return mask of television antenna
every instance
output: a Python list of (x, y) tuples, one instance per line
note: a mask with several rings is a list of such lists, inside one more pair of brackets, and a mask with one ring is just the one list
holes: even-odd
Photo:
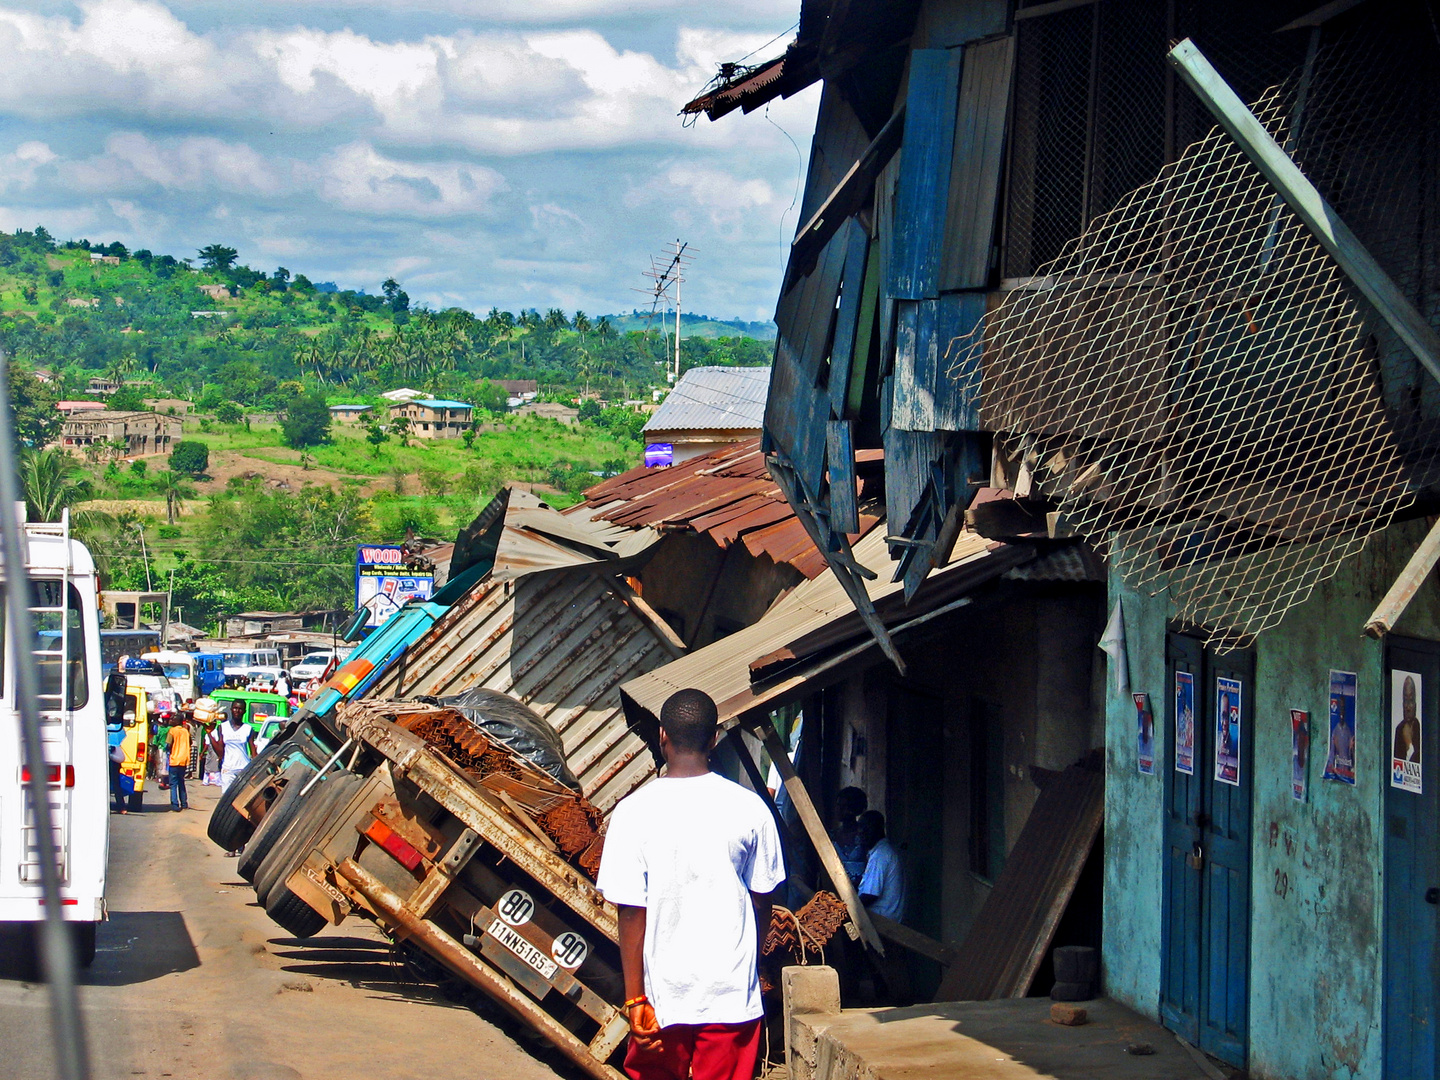
[(686, 279), (684, 274), (692, 264), (693, 255), (688, 243), (677, 239), (660, 254), (650, 256), (650, 268), (641, 274), (653, 282), (649, 287), (633, 290), (651, 296), (651, 308), (647, 319), (652, 320), (663, 311), (673, 308), (675, 317), (675, 340), (672, 371), (667, 361), (667, 381), (673, 383), (679, 379), (681, 358), (680, 345), (682, 286)]

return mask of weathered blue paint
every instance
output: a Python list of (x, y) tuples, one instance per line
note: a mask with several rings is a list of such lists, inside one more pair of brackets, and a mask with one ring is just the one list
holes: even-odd
[(970, 338), (986, 311), (986, 294), (982, 292), (943, 293), (938, 302), (934, 334), (936, 362), (933, 401), (934, 427), (939, 430), (975, 432), (980, 430), (981, 349), (968, 347)]
[(851, 226), (842, 273), (841, 293), (832, 345), (829, 377), (830, 415), (836, 418), (846, 417), (858, 327), (866, 284), (865, 279), (870, 243), (865, 229)]
[(850, 420), (831, 420), (828, 425), (827, 451), (831, 518), (830, 524), (832, 531), (849, 534), (859, 532), (856, 478), (852, 426)]
[[(1379, 1077), (1382, 1073), (1382, 806), (1388, 775), (1378, 733), (1383, 722), (1383, 645), (1360, 634), (1363, 622), (1424, 535), (1424, 522), (1407, 522), (1387, 529), (1256, 643), (1249, 1028), (1249, 1071), (1258, 1080), (1293, 1080), (1298, 1077)], [(1160, 986), (1163, 786), (1161, 778), (1137, 775), (1133, 703), (1117, 695), (1112, 681), (1107, 696), (1107, 759), (1104, 971), (1108, 993), (1149, 1016), (1157, 1017)], [(1167, 694), (1164, 649), (1167, 598), (1143, 596), (1124, 588), (1112, 575), (1111, 596), (1124, 599), (1132, 690)], [(1356, 786), (1320, 780), (1328, 712), (1328, 672), (1332, 667), (1359, 673)], [(1289, 712), (1292, 707), (1310, 711), (1314, 733), (1309, 802), (1292, 799)], [(1440, 584), (1431, 579), (1415, 597), (1396, 633), (1440, 641)], [(1156, 756), (1168, 763), (1173, 731), (1157, 729)]]
[(893, 242), (888, 277), (888, 293), (892, 298), (915, 300), (938, 296), (941, 253), (946, 238), (944, 231), (962, 54), (960, 50), (921, 49), (911, 52), (905, 129), (896, 199)]

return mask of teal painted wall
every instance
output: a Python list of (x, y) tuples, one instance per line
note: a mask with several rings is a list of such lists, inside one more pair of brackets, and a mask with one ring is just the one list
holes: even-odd
[[(1250, 1004), (1250, 1073), (1260, 1079), (1376, 1077), (1381, 1071), (1382, 797), (1388, 776), (1382, 765), (1384, 644), (1362, 636), (1360, 627), (1426, 532), (1422, 521), (1388, 529), (1256, 642), (1254, 805)], [(1157, 1016), (1160, 974), (1162, 777), (1138, 775), (1131, 703), (1119, 697), (1112, 681), (1107, 696), (1105, 971), (1108, 993), (1149, 1016)], [(1111, 597), (1124, 601), (1133, 690), (1150, 692), (1159, 719), (1167, 691), (1164, 665), (1165, 597), (1141, 597), (1112, 582)], [(1357, 785), (1321, 781), (1328, 730), (1328, 673), (1331, 668), (1358, 672)], [(1294, 707), (1310, 711), (1313, 744), (1308, 801), (1300, 803), (1291, 798), (1289, 711)], [(1421, 591), (1396, 631), (1408, 636), (1440, 640), (1440, 589), (1432, 579)], [(1157, 721), (1157, 768), (1169, 766), (1170, 733)]]

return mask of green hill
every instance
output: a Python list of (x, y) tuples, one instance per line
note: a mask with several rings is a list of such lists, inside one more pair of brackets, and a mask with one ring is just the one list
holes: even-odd
[[(660, 334), (579, 313), (493, 310), (482, 316), (456, 307), (437, 312), (412, 306), (399, 282), (387, 281), (378, 295), (348, 290), (330, 291), (283, 267), (267, 273), (236, 263), (234, 250), (211, 244), (194, 261), (82, 240), (58, 243), (44, 228), (0, 236), (0, 343), (23, 364), (58, 373), (65, 396), (79, 396), (93, 374), (151, 381), (156, 393), (214, 404), (227, 399), (249, 407), (280, 408), (295, 395), (286, 381), (321, 390), (332, 400), (360, 399), (403, 384), (467, 400), (483, 380), (533, 378), (555, 393), (584, 387), (615, 396), (637, 396), (651, 385), (663, 385), (664, 342)], [(683, 339), (682, 364), (768, 364), (772, 346), (740, 332), (742, 326), (697, 317), (692, 324), (703, 329)]]
[[(694, 337), (713, 339), (724, 338), (751, 338), (762, 341), (775, 341), (778, 326), (772, 321), (723, 320), (682, 311), (681, 320), (681, 341)], [(662, 331), (673, 332), (673, 314), (666, 317), (662, 314), (655, 315), (635, 309), (631, 313), (605, 316), (618, 330), (624, 332), (649, 330), (653, 335)]]

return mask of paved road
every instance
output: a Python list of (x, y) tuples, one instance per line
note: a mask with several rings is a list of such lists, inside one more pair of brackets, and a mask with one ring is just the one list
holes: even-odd
[[(406, 1080), (555, 1080), (558, 1074), (514, 1039), (530, 1040), (528, 1032), (503, 1019), (493, 1022), (417, 983), (392, 959), (387, 941), (367, 923), (354, 918), (302, 944), (268, 920), (228, 859), (203, 835), (217, 789), (198, 788), (188, 813), (153, 812), (111, 817), (110, 921), (99, 929), (97, 959), (82, 994), (96, 1078), (174, 1077), (178, 1080), (320, 1080), (324, 1078)], [(0, 978), (0, 1074), (12, 1080), (49, 1080), (52, 1076), (46, 989), (40, 986)]]

